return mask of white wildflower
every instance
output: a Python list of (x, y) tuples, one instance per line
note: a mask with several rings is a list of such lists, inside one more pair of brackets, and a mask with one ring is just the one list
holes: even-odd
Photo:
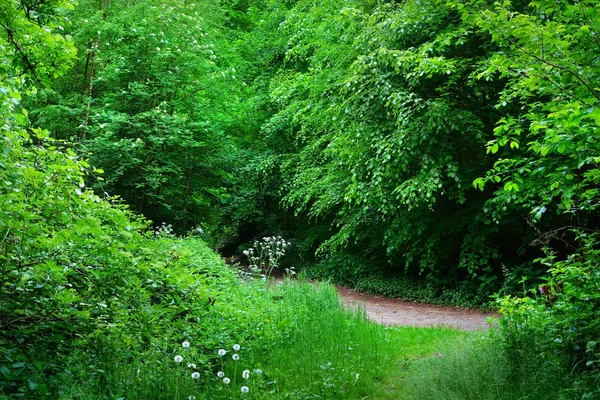
[(182, 362), (183, 361), (183, 357), (179, 355), (178, 355), (174, 357), (174, 361), (178, 363)]
[(199, 379), (200, 375), (198, 372), (195, 372), (191, 374), (191, 377), (194, 379)]
[(243, 393), (247, 393), (249, 392), (249, 388), (246, 386), (242, 386), (241, 388), (241, 392)]
[(228, 385), (230, 383), (230, 379), (226, 377), (222, 379), (223, 383)]
[(188, 342), (187, 340), (182, 343), (182, 347), (187, 348), (191, 347), (190, 346), (189, 340)]
[(226, 354), (226, 350), (222, 349), (218, 350), (218, 355), (220, 356), (224, 356)]
[(223, 378), (224, 377), (224, 373), (223, 371), (219, 371), (218, 373), (217, 371), (217, 375), (219, 378)]
[(234, 354), (232, 357), (232, 358), (234, 361), (238, 361), (240, 357), (239, 356), (238, 354)]
[(242, 372), (242, 376), (244, 379), (248, 379), (250, 375), (250, 371), (249, 370), (245, 370)]
[(235, 344), (234, 346), (233, 344), (233, 350), (238, 351), (240, 350), (240, 346), (239, 344)]

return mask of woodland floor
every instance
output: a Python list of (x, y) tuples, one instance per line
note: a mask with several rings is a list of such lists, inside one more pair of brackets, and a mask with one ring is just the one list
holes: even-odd
[(487, 317), (497, 317), (495, 313), (487, 313), (472, 309), (432, 305), (387, 298), (380, 296), (367, 295), (344, 287), (338, 287), (337, 289), (344, 304), (350, 308), (364, 307), (368, 316), (374, 321), (385, 325), (404, 326), (443, 326), (467, 330), (484, 330), (490, 327), (487, 321)]

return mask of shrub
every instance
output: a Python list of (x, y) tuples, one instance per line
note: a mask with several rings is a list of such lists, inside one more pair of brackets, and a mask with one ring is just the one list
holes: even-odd
[(377, 268), (359, 257), (340, 253), (336, 253), (314, 265), (308, 267), (307, 272), (310, 277), (322, 280), (330, 280), (337, 284), (345, 285), (365, 293), (384, 296), (392, 298), (399, 298), (409, 301), (419, 301), (428, 303), (470, 307), (473, 306), (484, 307), (489, 305), (487, 299), (470, 294), (463, 290), (440, 287), (422, 280), (418, 280), (405, 275), (391, 274), (385, 274), (382, 268)]
[(564, 260), (557, 260), (557, 256), (548, 250), (547, 256), (539, 261), (549, 268), (549, 277), (546, 284), (526, 291), (522, 297), (507, 296), (499, 299), (500, 310), (504, 315), (499, 321), (501, 329), (500, 341), (505, 344), (513, 368), (518, 371), (542, 367), (553, 370), (559, 375), (564, 374), (570, 375), (574, 381), (572, 391), (582, 381), (597, 380), (600, 376), (600, 322), (597, 315), (600, 310), (600, 272), (597, 267), (600, 262), (600, 252), (597, 234), (580, 234), (578, 238), (580, 245), (579, 249)]

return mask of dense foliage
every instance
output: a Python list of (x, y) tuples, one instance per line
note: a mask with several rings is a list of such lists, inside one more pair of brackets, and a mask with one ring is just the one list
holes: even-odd
[[(81, 382), (86, 374), (93, 386), (111, 381), (112, 395), (127, 386), (117, 376), (103, 376), (108, 361), (130, 371), (142, 355), (156, 359), (192, 333), (203, 346), (194, 353), (207, 376), (216, 368), (214, 348), (245, 340), (255, 351), (273, 351), (273, 345), (311, 331), (308, 321), (317, 317), (309, 312), (312, 304), (294, 300), (301, 288), (284, 293), (294, 305), (289, 310), (257, 287), (240, 290), (237, 279), (207, 247), (206, 243), (237, 256), (253, 239), (279, 233), (292, 241), (295, 254), (282, 262), (309, 265), (308, 273), (378, 293), (453, 304), (485, 303), (494, 292), (502, 312), (500, 340), (512, 372), (543, 362), (556, 376), (565, 372), (596, 376), (599, 366), (600, 10), (594, 0), (492, 3), (478, 0), (6, 0), (0, 4), (0, 394), (36, 393), (56, 397), (67, 393), (64, 382)], [(276, 314), (278, 323), (262, 337), (248, 333), (263, 328), (259, 315)], [(249, 313), (238, 312), (244, 297), (258, 299)], [(312, 316), (301, 323), (291, 317), (302, 310)], [(66, 368), (76, 358), (83, 371)], [(266, 391), (279, 386), (264, 381)], [(177, 240), (172, 232), (189, 236)]]
[(224, 11), (216, 1), (174, 2), (163, 8), (164, 2), (140, 3), (114, 0), (105, 2), (83, 1), (68, 15), (69, 22), (62, 30), (71, 35), (78, 50), (78, 58), (66, 76), (41, 93), (32, 105), (32, 117), (52, 133), (53, 137), (76, 142), (95, 167), (107, 171), (104, 184), (95, 188), (121, 196), (134, 209), (157, 223), (168, 222), (180, 233), (200, 225), (206, 230), (216, 230), (221, 219), (215, 210), (227, 197), (227, 188), (232, 180), (228, 168), (236, 163), (230, 129), (242, 118), (243, 106), (238, 98), (245, 88), (236, 76), (236, 59), (223, 26), (225, 19)]
[[(2, 61), (4, 73), (1, 89), (2, 133), (0, 195), (0, 249), (0, 399), (18, 398), (151, 399), (235, 398), (252, 389), (252, 398), (273, 398), (281, 392), (307, 391), (331, 398), (345, 398), (353, 393), (364, 393), (366, 380), (359, 378), (364, 367), (373, 375), (388, 358), (384, 353), (373, 358), (371, 349), (385, 341), (386, 332), (360, 316), (353, 317), (340, 306), (332, 287), (288, 284), (267, 291), (262, 280), (242, 284), (234, 272), (194, 232), (183, 239), (176, 239), (169, 224), (149, 230), (149, 222), (136, 215), (115, 199), (97, 196), (85, 183), (98, 177), (98, 172), (68, 144), (49, 137), (48, 132), (28, 125), (28, 113), (20, 107), (21, 93), (28, 79), (43, 83), (42, 70), (29, 71), (26, 66), (41, 62), (30, 52), (21, 60), (7, 50)], [(289, 351), (277, 355), (276, 349), (302, 348), (306, 339), (314, 340), (326, 331), (315, 331), (314, 319), (327, 320), (330, 331), (322, 347), (314, 348), (313, 357), (304, 359), (304, 364), (289, 362)], [(47, 33), (48, 22), (35, 21), (28, 26), (26, 11), (16, 5), (7, 21), (25, 24), (32, 34), (38, 29)], [(306, 377), (298, 376), (299, 382), (282, 379), (298, 366), (312, 372)], [(69, 42), (39, 33), (42, 37), (68, 52), (72, 49)], [(215, 374), (220, 370), (231, 378), (227, 385)], [(334, 373), (318, 366), (326, 362), (319, 357), (326, 357)], [(229, 361), (232, 350), (240, 352), (239, 360)], [(355, 348), (351, 355), (340, 352), (351, 344)], [(309, 388), (303, 383), (308, 379), (315, 379)], [(218, 350), (229, 353), (225, 360)], [(369, 357), (369, 363), (358, 362)]]
[[(367, 2), (304, 2), (293, 8), (277, 31), (288, 39), (283, 46), (285, 57), (271, 85), (271, 99), (276, 111), (262, 129), (281, 154), (283, 202), (314, 222), (309, 230), (296, 232), (306, 248), (324, 255), (344, 251), (372, 260), (387, 259), (393, 269), (427, 276), (433, 284), (461, 287), (486, 295), (503, 287), (514, 290), (521, 276), (532, 278), (544, 273), (545, 267), (531, 262), (543, 253), (529, 244), (536, 240), (549, 241), (558, 233), (569, 244), (551, 243), (567, 255), (574, 237), (562, 234), (571, 228), (595, 229), (596, 158), (597, 103), (595, 47), (595, 7), (583, 3), (560, 10), (547, 11), (555, 3), (512, 6), (507, 3), (490, 10), (484, 3), (409, 2), (387, 4), (375, 7)], [(571, 58), (557, 62), (564, 54), (577, 54)], [(510, 32), (498, 30), (510, 25)], [(279, 143), (287, 137), (286, 147)]]

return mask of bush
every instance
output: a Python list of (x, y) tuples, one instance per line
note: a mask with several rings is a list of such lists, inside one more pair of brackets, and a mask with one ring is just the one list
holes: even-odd
[(501, 332), (499, 338), (506, 348), (511, 364), (516, 371), (524, 371), (542, 368), (554, 371), (555, 376), (568, 375), (573, 382), (567, 391), (576, 391), (585, 396), (600, 395), (598, 391), (593, 391), (585, 382), (597, 382), (600, 377), (600, 322), (597, 317), (600, 310), (600, 273), (598, 266), (600, 259), (598, 236), (581, 234), (578, 238), (580, 245), (579, 249), (562, 261), (557, 260), (556, 255), (548, 250), (548, 255), (539, 261), (549, 268), (549, 277), (546, 284), (525, 292), (522, 297), (507, 296), (499, 299), (500, 309), (504, 316), (499, 321)]
[(222, 287), (235, 284), (235, 275), (198, 239), (176, 240), (164, 230), (148, 231), (148, 222), (130, 213), (124, 205), (101, 198), (86, 188), (85, 180), (99, 171), (91, 171), (88, 164), (61, 142), (43, 142), (48, 139), (43, 131), (38, 130), (35, 142), (23, 131), (9, 132), (4, 138), (0, 155), (0, 249), (0, 336), (0, 393), (15, 395), (59, 396), (59, 375), (66, 370), (73, 354), (86, 350), (87, 360), (78, 374), (96, 373), (98, 360), (110, 342), (112, 352), (135, 355), (152, 347), (156, 338), (172, 338), (182, 334), (181, 325), (201, 317), (209, 308)]
[(409, 301), (417, 301), (435, 304), (470, 307), (474, 306), (481, 307), (487, 307), (489, 303), (485, 298), (475, 296), (464, 291), (436, 286), (432, 284), (403, 275), (383, 273), (383, 268), (377, 268), (377, 265), (370, 265), (367, 261), (355, 256), (338, 253), (309, 267), (306, 271), (310, 277), (322, 280), (330, 280), (334, 283), (348, 286), (354, 289), (365, 293), (384, 296), (392, 298), (399, 298)]

